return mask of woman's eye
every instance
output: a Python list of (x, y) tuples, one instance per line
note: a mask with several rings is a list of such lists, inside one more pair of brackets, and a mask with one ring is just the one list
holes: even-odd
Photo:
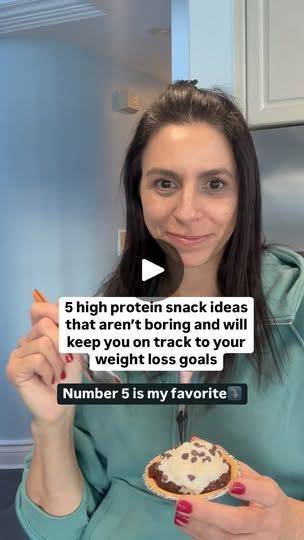
[(216, 191), (220, 189), (220, 188), (224, 186), (224, 182), (220, 179), (213, 179), (209, 181), (208, 180), (208, 185), (211, 189), (212, 190)]
[[(166, 178), (162, 178), (157, 180), (153, 183), (154, 187), (158, 188), (159, 190), (164, 192), (167, 191), (174, 189), (175, 183), (173, 180), (165, 179)], [(215, 179), (208, 180), (206, 184), (209, 190), (214, 191), (219, 191), (225, 186), (225, 182), (222, 179), (218, 178), (213, 178)]]
[(172, 182), (171, 180), (163, 179), (158, 179), (160, 180), (155, 180), (157, 181), (153, 184), (157, 187), (163, 190), (167, 190), (171, 188), (172, 186)]

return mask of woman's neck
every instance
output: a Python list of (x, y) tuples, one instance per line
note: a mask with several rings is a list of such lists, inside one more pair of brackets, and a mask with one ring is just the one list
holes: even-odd
[(182, 281), (176, 292), (171, 296), (184, 297), (188, 297), (203, 296), (207, 297), (220, 296), (220, 291), (217, 279), (217, 266), (210, 264), (199, 267), (185, 267)]
[(177, 290), (172, 296), (181, 297), (201, 297), (199, 296), (209, 297), (220, 296), (219, 287), (215, 276), (211, 275), (203, 275), (203, 278), (201, 273), (197, 276), (191, 272), (185, 271), (183, 279), (181, 284)]

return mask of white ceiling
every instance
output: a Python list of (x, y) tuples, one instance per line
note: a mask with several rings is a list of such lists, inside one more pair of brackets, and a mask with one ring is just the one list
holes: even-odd
[[(75, 21), (60, 23), (2, 34), (2, 38), (24, 37), (28, 38), (53, 40), (71, 43), (97, 51), (102, 55), (112, 57), (133, 68), (152, 75), (161, 80), (167, 82), (171, 81), (171, 51), (170, 34), (150, 35), (149, 29), (157, 27), (171, 27), (171, 0), (89, 0), (84, 4), (91, 4), (107, 15)], [(42, 0), (30, 1), (31, 5), (38, 5)]]

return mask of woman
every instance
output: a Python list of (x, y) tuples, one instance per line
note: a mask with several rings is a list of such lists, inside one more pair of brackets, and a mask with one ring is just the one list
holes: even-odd
[[(247, 539), (258, 540), (304, 540), (304, 486), (302, 410), (303, 402), (301, 383), (304, 379), (304, 264), (300, 256), (284, 248), (266, 248), (261, 241), (261, 208), (259, 175), (255, 151), (248, 128), (237, 107), (222, 92), (199, 89), (189, 82), (182, 81), (171, 85), (143, 115), (128, 149), (123, 172), (127, 206), (127, 226), (126, 249), (131, 249), (135, 258), (141, 256), (139, 245), (147, 245), (161, 256), (161, 248), (157, 240), (163, 240), (177, 248), (184, 265), (184, 277), (174, 296), (253, 296), (255, 300), (255, 355), (226, 355), (223, 372), (194, 372), (192, 382), (239, 382), (248, 384), (248, 405), (187, 406), (187, 421), (184, 425), (186, 441), (193, 435), (220, 444), (241, 460), (242, 476), (230, 489), (229, 494), (215, 501), (203, 501), (187, 495), (175, 505), (148, 493), (143, 483), (142, 474), (147, 462), (162, 451), (180, 443), (176, 405), (110, 405), (106, 407), (91, 405), (73, 407), (56, 403), (56, 385), (65, 366), (66, 382), (87, 382), (81, 375), (79, 356), (74, 355), (74, 361), (66, 365), (63, 356), (58, 354), (58, 308), (51, 304), (35, 304), (32, 308), (32, 329), (19, 343), (9, 360), (6, 373), (33, 414), (32, 431), (35, 445), (33, 455), (27, 456), (22, 482), (16, 495), (16, 511), (21, 524), (31, 539), (152, 540), (158, 537), (174, 540), (190, 537), (201, 540)], [(136, 289), (135, 277), (127, 286), (122, 283), (119, 266), (98, 292), (107, 296), (133, 296)], [(179, 382), (179, 372), (153, 373), (153, 382)], [(152, 378), (149, 373), (128, 372), (128, 382), (146, 382)], [(201, 236), (201, 241), (194, 245), (181, 237)], [(127, 373), (119, 372), (122, 381), (127, 381)]]

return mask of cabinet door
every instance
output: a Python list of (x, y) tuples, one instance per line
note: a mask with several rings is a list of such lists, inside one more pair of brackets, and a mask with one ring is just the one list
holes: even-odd
[(259, 126), (287, 124), (296, 124), (304, 121), (304, 33), (303, 29), (304, 13), (304, 0), (247, 0), (247, 107), (248, 121), (251, 126)]

